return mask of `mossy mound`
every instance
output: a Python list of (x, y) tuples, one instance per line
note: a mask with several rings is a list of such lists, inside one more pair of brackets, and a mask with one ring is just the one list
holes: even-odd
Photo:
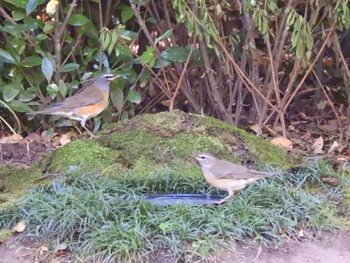
[[(225, 205), (219, 206), (178, 204), (173, 206), (155, 206), (143, 198), (144, 193), (218, 193), (217, 189), (212, 188), (204, 179), (198, 165), (188, 154), (200, 152), (209, 152), (218, 157), (238, 162), (253, 162), (259, 166), (270, 166), (277, 170), (287, 169), (297, 163), (298, 158), (257, 137), (232, 126), (211, 118), (175, 111), (137, 117), (131, 120), (108, 125), (99, 135), (99, 139), (77, 140), (57, 150), (33, 169), (30, 173), (52, 175), (54, 179), (43, 187), (39, 187), (25, 195), (13, 209), (0, 210), (0, 228), (11, 229), (20, 219), (26, 222), (26, 232), (30, 234), (36, 233), (46, 238), (55, 239), (59, 236), (80, 259), (93, 262), (149, 262), (154, 255), (166, 254), (172, 262), (191, 262), (208, 259), (223, 246), (230, 247), (235, 241), (250, 238), (265, 244), (278, 245), (286, 239), (298, 238), (299, 229), (333, 229), (335, 209), (331, 202), (335, 197), (321, 181), (321, 170), (318, 166), (302, 168), (295, 174), (286, 172), (257, 182), (247, 187)], [(322, 189), (324, 193), (320, 194), (312, 189)], [(21, 175), (26, 179), (28, 169)]]
[(161, 176), (165, 173), (169, 176), (174, 176), (179, 173), (186, 177), (191, 177), (195, 180), (199, 179), (204, 181), (199, 168), (193, 159), (189, 158), (189, 153), (208, 152), (220, 158), (227, 159), (239, 163), (252, 162), (258, 165), (265, 164), (278, 165), (278, 169), (285, 169), (291, 167), (298, 161), (297, 157), (288, 154), (284, 150), (240, 129), (213, 118), (185, 113), (180, 111), (156, 113), (137, 116), (133, 119), (112, 124), (108, 124), (104, 130), (98, 134), (100, 138), (85, 140), (76, 140), (58, 149), (48, 156), (44, 157), (37, 163), (29, 168), (25, 168), (13, 165), (0, 167), (1, 180), (0, 191), (0, 204), (7, 207), (6, 203), (21, 195), (28, 189), (40, 183), (46, 183), (52, 179), (52, 175), (61, 175), (78, 169), (81, 173), (92, 172), (98, 172), (110, 178), (121, 178), (127, 173), (130, 178), (145, 178), (151, 176)]
[(33, 166), (29, 168), (25, 168), (15, 164), (10, 165), (5, 165), (0, 167), (0, 209), (7, 207), (12, 206), (17, 199), (19, 197), (26, 193), (28, 189), (39, 185), (42, 181), (41, 179), (43, 175), (42, 171), (38, 164)]
[(298, 158), (287, 153), (282, 149), (242, 130), (213, 118), (190, 114), (178, 111), (154, 114), (141, 115), (131, 120), (108, 125), (106, 129), (99, 134), (100, 138), (88, 142), (76, 141), (59, 149), (53, 154), (48, 170), (53, 173), (64, 172), (73, 167), (81, 167), (96, 170), (105, 170), (104, 175), (116, 177), (123, 173), (131, 171), (144, 176), (158, 169), (162, 169), (166, 166), (182, 170), (196, 164), (187, 156), (192, 153), (203, 152), (209, 152), (218, 157), (241, 163), (249, 161), (260, 164), (273, 163), (278, 163), (280, 167), (289, 167), (296, 162)]

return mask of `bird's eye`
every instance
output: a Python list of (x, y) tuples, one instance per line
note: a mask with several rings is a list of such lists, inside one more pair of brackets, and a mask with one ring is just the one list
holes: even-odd
[(199, 157), (203, 160), (207, 158), (204, 156)]

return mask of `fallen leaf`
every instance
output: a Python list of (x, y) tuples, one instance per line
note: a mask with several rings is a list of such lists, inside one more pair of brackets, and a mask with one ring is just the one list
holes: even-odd
[(55, 251), (55, 255), (58, 257), (64, 256), (68, 256), (67, 247), (68, 246), (64, 243), (60, 243), (56, 245)]
[(278, 134), (275, 130), (267, 126), (265, 126), (265, 127), (271, 136), (276, 137)]
[(338, 178), (328, 176), (326, 177), (321, 178), (321, 181), (330, 185), (334, 187), (338, 185), (340, 183), (340, 179)]
[(167, 107), (170, 107), (170, 100), (163, 100), (165, 101), (161, 101), (161, 104)]
[(61, 257), (68, 256), (69, 255), (67, 251), (58, 251), (56, 252), (55, 253), (56, 257)]
[(320, 137), (316, 139), (314, 143), (311, 147), (313, 150), (314, 148), (314, 153), (317, 154), (323, 153), (322, 149), (324, 144), (324, 141), (322, 136), (320, 136)]
[(26, 227), (25, 221), (23, 220), (20, 221), (10, 230), (14, 233), (19, 233), (23, 232)]
[(307, 142), (311, 139), (312, 135), (310, 131), (306, 131), (300, 138), (304, 141), (306, 141)]
[(56, 251), (65, 250), (67, 249), (67, 245), (64, 243), (61, 243), (57, 244), (57, 245), (55, 249)]
[(271, 140), (271, 142), (272, 144), (281, 146), (288, 149), (292, 149), (293, 148), (292, 141), (287, 138), (282, 137), (278, 137)]
[(21, 135), (17, 134), (12, 134), (14, 135), (7, 136), (0, 139), (0, 143), (3, 144), (12, 144), (20, 142), (24, 139), (23, 138)]
[(300, 237), (304, 237), (304, 232), (301, 228), (298, 232), (298, 236)]
[(328, 153), (329, 154), (336, 150), (338, 148), (339, 144), (338, 145), (337, 141), (334, 141), (329, 150)]
[(304, 112), (300, 112), (300, 117), (304, 120), (308, 120), (308, 117), (307, 116)]
[(257, 135), (260, 135), (261, 133), (261, 126), (258, 124), (254, 124), (249, 127), (249, 128), (254, 131)]
[(339, 126), (333, 125), (328, 125), (324, 124), (326, 125), (319, 125), (318, 128), (325, 132), (329, 132), (337, 130), (337, 127)]
[(50, 250), (49, 249), (47, 246), (41, 246), (39, 249), (39, 254), (42, 255)]
[(283, 130), (282, 126), (280, 125), (274, 125), (274, 127), (273, 127), (276, 132), (282, 132)]
[(62, 134), (62, 135), (59, 140), (60, 144), (63, 146), (69, 143), (70, 141), (71, 143), (71, 141), (70, 137), (66, 134)]

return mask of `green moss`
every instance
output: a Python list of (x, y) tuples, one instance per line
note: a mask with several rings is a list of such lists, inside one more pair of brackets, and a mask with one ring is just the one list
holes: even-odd
[(44, 183), (44, 180), (40, 180), (43, 175), (41, 171), (41, 167), (37, 164), (29, 168), (24, 168), (20, 166), (16, 165), (6, 165), (0, 167), (0, 179), (1, 183), (0, 200), (0, 209), (13, 205), (14, 205), (19, 197), (25, 194), (28, 189), (37, 185)]
[[(216, 119), (209, 117), (205, 117), (203, 116), (198, 119), (198, 124), (206, 126), (206, 130), (214, 133), (210, 128), (215, 128), (217, 133), (221, 140), (231, 140), (231, 144), (232, 142), (232, 138), (230, 138), (222, 131), (228, 131), (232, 133), (231, 136), (237, 138), (233, 142), (233, 144), (241, 143), (245, 146), (243, 148), (247, 149), (250, 159), (256, 162), (261, 163), (277, 163), (284, 167), (289, 167), (294, 165), (299, 161), (298, 157), (288, 153), (282, 148), (274, 145), (267, 141), (261, 138), (251, 134), (247, 132), (232, 125), (228, 124)], [(240, 143), (239, 138), (241, 141)]]
[(6, 239), (11, 237), (12, 235), (11, 231), (9, 230), (1, 230), (0, 233), (0, 243), (4, 242)]
[(176, 132), (180, 130), (181, 128), (181, 124), (185, 122), (186, 118), (186, 114), (184, 112), (180, 111), (175, 111), (171, 112), (163, 112), (156, 114), (148, 114), (143, 116), (145, 123), (151, 124), (154, 128), (159, 129), (161, 129), (165, 131)]
[(150, 132), (143, 128), (136, 128), (136, 129), (124, 131), (119, 131), (109, 136), (106, 136), (100, 139), (99, 143), (105, 147), (116, 149), (121, 152), (123, 152), (123, 157), (131, 164), (135, 162), (139, 158), (143, 156), (147, 156), (150, 160), (156, 158), (158, 153), (165, 149), (163, 138), (157, 135)]
[(77, 168), (78, 167), (83, 169), (81, 170), (92, 171), (90, 170), (98, 171), (102, 171), (107, 167), (112, 165), (116, 163), (117, 159), (121, 154), (119, 151), (102, 146), (98, 144), (98, 142), (91, 140), (87, 142), (81, 140), (77, 140), (68, 144), (63, 147), (58, 149), (53, 153), (51, 158), (51, 162), (49, 166), (49, 171), (52, 173), (59, 172), (63, 172)]
[(226, 159), (237, 160), (234, 158), (229, 158), (234, 156), (230, 153), (230, 147), (223, 142), (220, 137), (211, 136), (203, 134), (199, 136), (195, 134), (191, 133), (179, 133), (168, 139), (167, 143), (174, 156), (182, 158), (189, 154), (203, 152), (209, 152), (214, 155), (219, 157), (220, 156), (224, 156), (229, 157)]
[(151, 174), (159, 174), (163, 173), (164, 167), (163, 165), (157, 164), (156, 164), (151, 160), (145, 156), (140, 156), (135, 162), (133, 166), (130, 170), (130, 172), (134, 177), (138, 178), (147, 177)]
[(251, 134), (245, 132), (241, 132), (241, 135), (247, 144), (247, 147), (252, 155), (254, 160), (258, 162), (271, 163), (277, 163), (285, 167), (289, 167), (297, 162), (297, 158), (292, 155), (287, 153), (283, 148), (274, 145), (269, 142)]

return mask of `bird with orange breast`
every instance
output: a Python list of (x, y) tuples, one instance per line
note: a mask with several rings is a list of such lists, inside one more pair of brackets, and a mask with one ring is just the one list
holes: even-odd
[(74, 120), (78, 120), (83, 128), (89, 133), (91, 137), (95, 137), (85, 126), (87, 120), (93, 117), (98, 115), (107, 107), (109, 98), (110, 85), (111, 81), (121, 76), (109, 73), (106, 73), (99, 76), (80, 92), (72, 96), (67, 98), (63, 101), (58, 103), (54, 103), (45, 109), (26, 113), (28, 115), (35, 115), (39, 114), (48, 115), (56, 115), (68, 118)]

